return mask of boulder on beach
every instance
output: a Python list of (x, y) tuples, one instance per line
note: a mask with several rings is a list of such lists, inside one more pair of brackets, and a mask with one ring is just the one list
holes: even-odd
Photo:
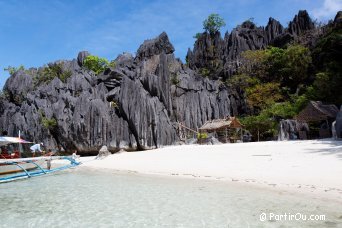
[(107, 147), (108, 146), (102, 146), (101, 149), (100, 149), (98, 154), (96, 158), (99, 159), (106, 157), (112, 154), (110, 152)]
[(309, 127), (307, 123), (296, 121), (298, 120), (287, 119), (285, 120), (281, 120), (279, 123), (279, 130), (278, 141), (290, 140), (301, 139), (307, 139), (307, 135), (309, 131)]

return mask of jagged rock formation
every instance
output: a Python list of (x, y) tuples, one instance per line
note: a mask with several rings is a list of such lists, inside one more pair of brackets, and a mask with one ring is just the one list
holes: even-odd
[(342, 11), (338, 11), (334, 19), (334, 24), (341, 26), (342, 22)]
[(306, 31), (313, 29), (315, 28), (314, 24), (308, 14), (307, 11), (299, 11), (298, 15), (295, 16), (293, 20), (293, 21), (290, 22), (288, 28), (288, 32), (292, 35), (298, 36)]
[(90, 55), (90, 53), (86, 51), (81, 51), (83, 52), (79, 52), (77, 59), (77, 61), (78, 65), (82, 67), (83, 63), (83, 61), (84, 61), (86, 57)]
[[(174, 49), (166, 34), (162, 33), (158, 38), (146, 41), (139, 47), (136, 58), (126, 52), (116, 58), (116, 68), (107, 68), (104, 72), (97, 76), (92, 72), (82, 67), (84, 58), (90, 53), (81, 52), (76, 59), (69, 61), (58, 61), (65, 71), (69, 71), (73, 74), (63, 83), (57, 76), (52, 81), (38, 85), (34, 83), (34, 78), (43, 68), (16, 72), (7, 80), (4, 89), (7, 96), (0, 99), (0, 129), (15, 137), (20, 129), (27, 140), (43, 142), (48, 148), (60, 146), (66, 150), (78, 150), (80, 154), (96, 154), (104, 144), (111, 152), (120, 148), (129, 149), (135, 149), (152, 148), (176, 143), (179, 139), (174, 124), (179, 121), (194, 129), (201, 126), (206, 120), (244, 113), (245, 109), (244, 99), (218, 81), (210, 80), (199, 75), (176, 59), (173, 54)], [(56, 119), (56, 126), (44, 127), (42, 123), (43, 118)]]
[(289, 24), (289, 27), (285, 29), (277, 20), (270, 18), (266, 27), (257, 27), (252, 21), (247, 21), (232, 30), (231, 33), (226, 33), (223, 39), (218, 31), (215, 35), (211, 35), (205, 32), (199, 37), (195, 43), (192, 52), (189, 48), (186, 59), (190, 68), (214, 79), (221, 78), (226, 79), (235, 73), (241, 63), (241, 59), (240, 54), (245, 51), (250, 50), (256, 50), (263, 49), (270, 45), (282, 47), (295, 39), (300, 35), (315, 28), (314, 24), (306, 11), (300, 11)]
[[(179, 140), (175, 123), (180, 122), (194, 130), (208, 120), (244, 114), (247, 110), (244, 96), (241, 91), (237, 91), (224, 85), (221, 80), (211, 80), (220, 78), (225, 79), (234, 74), (241, 63), (241, 56), (242, 51), (262, 49), (269, 45), (282, 46), (314, 28), (313, 24), (306, 11), (300, 11), (286, 29), (276, 19), (270, 18), (266, 28), (260, 27), (249, 21), (243, 23), (222, 39), (219, 32), (213, 35), (203, 33), (195, 43), (193, 51), (189, 50), (186, 58), (187, 64), (183, 64), (173, 56), (174, 49), (165, 32), (154, 39), (145, 41), (139, 48), (135, 57), (128, 53), (124, 53), (115, 60), (116, 66), (108, 68), (98, 76), (83, 67), (83, 61), (90, 54), (84, 51), (79, 53), (76, 59), (69, 61), (59, 61), (48, 65), (60, 64), (64, 71), (70, 72), (71, 76), (62, 81), (57, 77), (47, 83), (37, 84), (35, 79), (44, 72), (43, 67), (15, 72), (7, 81), (4, 88), (4, 94), (0, 98), (0, 131), (7, 131), (8, 135), (16, 136), (20, 129), (25, 139), (36, 142), (43, 142), (48, 148), (61, 147), (68, 151), (78, 150), (81, 155), (96, 155), (102, 146), (107, 146), (109, 151), (151, 148), (178, 143)], [(44, 125), (44, 120), (50, 120)]]
[(307, 135), (309, 131), (309, 127), (307, 123), (297, 121), (295, 120), (287, 119), (285, 120), (281, 120), (279, 123), (279, 130), (278, 139), (279, 141), (290, 140), (300, 139), (300, 132), (306, 132), (306, 136)]

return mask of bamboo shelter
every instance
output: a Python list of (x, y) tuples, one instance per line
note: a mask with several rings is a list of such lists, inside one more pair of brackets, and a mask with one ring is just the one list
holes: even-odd
[(334, 105), (330, 104), (325, 106), (322, 102), (318, 101), (310, 101), (308, 105), (297, 115), (296, 120), (301, 122), (305, 122), (311, 125), (312, 130), (316, 128), (316, 135), (311, 135), (310, 139), (311, 138), (316, 138), (318, 133), (319, 138), (326, 138), (331, 137), (331, 131), (332, 123), (336, 118), (338, 112), (339, 112), (338, 108)]
[(204, 125), (199, 128), (199, 133), (203, 134), (206, 133), (211, 135), (218, 139), (221, 143), (235, 142), (238, 140), (242, 140), (243, 135), (243, 131), (242, 130), (243, 126), (240, 122), (236, 117), (226, 117), (228, 118), (220, 119), (216, 119), (205, 122)]

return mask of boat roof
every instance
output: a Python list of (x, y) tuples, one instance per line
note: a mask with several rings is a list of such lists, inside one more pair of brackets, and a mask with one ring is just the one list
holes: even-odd
[(33, 143), (22, 139), (18, 137), (14, 137), (0, 136), (0, 146), (2, 146), (15, 143)]

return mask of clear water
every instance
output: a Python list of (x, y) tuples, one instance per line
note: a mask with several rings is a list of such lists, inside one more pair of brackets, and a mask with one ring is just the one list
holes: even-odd
[[(10, 183), (0, 184), (0, 227), (140, 227), (261, 227), (342, 227), (342, 205), (334, 202), (315, 200), (308, 198), (283, 194), (276, 192), (246, 187), (224, 182), (141, 175), (116, 173), (112, 171), (97, 171), (78, 168), (60, 173)], [(288, 213), (319, 214), (326, 215), (326, 221), (278, 221), (274, 220), (262, 222), (258, 218), (262, 212), (280, 214)]]

